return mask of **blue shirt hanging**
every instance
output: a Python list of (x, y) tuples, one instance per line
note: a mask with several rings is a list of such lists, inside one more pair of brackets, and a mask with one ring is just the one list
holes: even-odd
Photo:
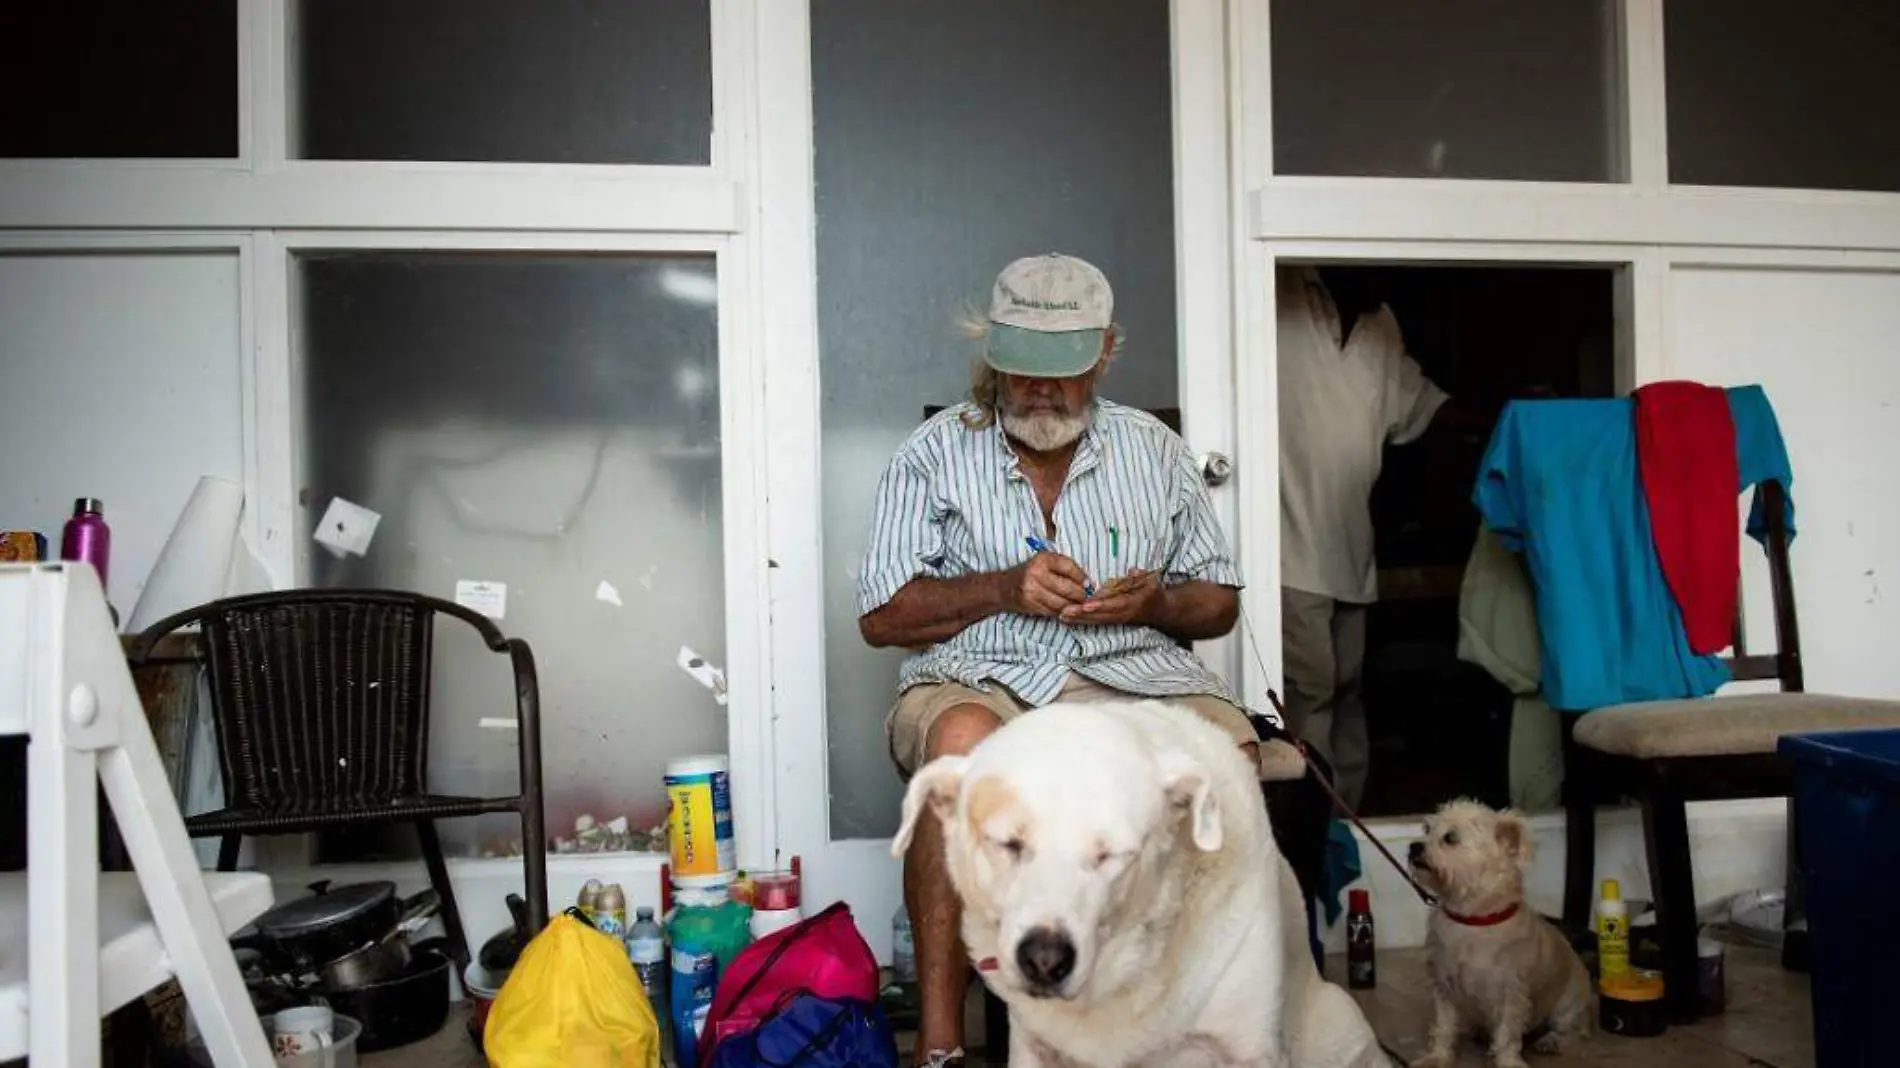
[[(1480, 466), (1474, 501), (1488, 526), (1524, 557), (1536, 591), (1545, 695), (1552, 707), (1577, 712), (1631, 702), (1704, 696), (1731, 678), (1725, 662), (1690, 651), (1679, 609), (1663, 575), (1654, 545), (1637, 459), (1633, 401), (1623, 399), (1514, 402), (1506, 407)], [(1772, 478), (1791, 488), (1792, 473), (1773, 409), (1758, 385), (1727, 390), (1735, 425), (1740, 491)], [(1749, 533), (1760, 540), (1765, 530), (1758, 494), (1749, 517)], [(1784, 518), (1793, 536), (1793, 507), (1791, 494)]]

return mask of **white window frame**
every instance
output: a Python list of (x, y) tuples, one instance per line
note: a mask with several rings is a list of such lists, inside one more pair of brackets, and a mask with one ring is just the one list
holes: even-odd
[(289, 156), (291, 0), (235, 0), (239, 5), (239, 156), (232, 160), (0, 160), (0, 229), (49, 227), (79, 229), (392, 229), (706, 233), (738, 233), (745, 206), (739, 175), (746, 170), (753, 5), (745, 0), (711, 0), (713, 123), (710, 166), (689, 166), (301, 160)]
[[(1627, 388), (1669, 376), (1667, 317), (1671, 274), (1694, 264), (1725, 263), (1798, 270), (1882, 266), (1900, 257), (1900, 193), (1699, 186), (1669, 183), (1663, 0), (1621, 0), (1616, 39), (1622, 49), (1618, 135), (1627, 181), (1596, 183), (1290, 176), (1272, 172), (1271, 5), (1302, 0), (1231, 0), (1229, 14), (1239, 73), (1235, 85), (1237, 262), (1237, 392), (1260, 416), (1240, 421), (1240, 455), (1248, 458), (1277, 455), (1278, 425), (1272, 268), (1277, 259), (1462, 263), (1627, 263), (1619, 288), (1619, 384)], [(1259, 576), (1278, 575), (1277, 465), (1256, 462), (1239, 464), (1243, 506), (1239, 529), (1243, 565), (1255, 581), (1246, 594), (1251, 618), (1278, 620), (1279, 589)], [(1283, 669), (1276, 627), (1259, 642), (1273, 680)], [(1269, 681), (1251, 661), (1244, 676), (1246, 696), (1258, 700)]]
[(247, 513), (242, 534), (280, 588), (298, 581), (303, 550), (295, 478), (298, 440), (292, 279), (293, 257), (305, 251), (517, 251), (523, 254), (693, 252), (715, 255), (718, 270), (729, 742), (742, 864), (758, 867), (778, 837), (771, 790), (767, 576), (770, 554), (766, 525), (763, 361), (758, 316), (767, 288), (755, 248), (761, 212), (747, 188), (756, 178), (757, 57), (770, 51), (759, 36), (759, 14), (786, 1), (711, 0), (710, 27), (713, 102), (711, 162), (705, 166), (320, 161), (291, 158), (291, 0), (238, 0), (239, 155), (231, 160), (0, 160), (0, 255), (68, 250), (158, 252), (227, 249), (240, 256), (241, 371)]
[[(289, 158), (289, 0), (239, 0), (239, 157), (231, 160), (0, 161), (0, 252), (232, 249), (240, 258), (247, 539), (283, 585), (295, 574), (296, 525), (290, 257), (303, 248), (515, 249), (525, 252), (706, 250), (719, 256), (731, 741), (743, 864), (769, 864), (779, 843), (825, 837), (802, 806), (781, 806), (774, 751), (824, 707), (823, 582), (819, 544), (819, 397), (809, 98), (810, 79), (808, 20), (804, 0), (711, 0), (714, 138), (708, 167), (306, 161)], [(1245, 599), (1259, 656), (1230, 642), (1215, 649), (1255, 703), (1279, 677), (1277, 421), (1272, 271), (1277, 258), (1627, 263), (1628, 345), (1637, 383), (1668, 374), (1666, 314), (1671, 272), (1705, 263), (1820, 270), (1900, 267), (1900, 194), (1681, 186), (1668, 183), (1662, 0), (1621, 0), (1623, 183), (1587, 184), (1275, 176), (1272, 172), (1271, 0), (1172, 0), (1177, 34), (1175, 71), (1177, 100), (1201, 102), (1177, 139), (1192, 152), (1225, 151), (1228, 181), (1177, 188), (1177, 242), (1225, 241), (1231, 261), (1179, 282), (1193, 291), (1181, 325), (1183, 345), (1223, 345), (1231, 354), (1231, 375), (1181, 383), (1196, 441), (1232, 441), (1238, 491), (1231, 522), (1251, 585)], [(823, 782), (823, 768), (796, 768), (797, 782)]]
[[(761, 360), (750, 315), (754, 278), (745, 241), (738, 236), (683, 233), (597, 233), (477, 231), (281, 231), (259, 236), (257, 253), (262, 289), (270, 293), (269, 306), (289, 312), (294, 306), (291, 278), (297, 256), (317, 252), (519, 253), (523, 258), (578, 253), (607, 255), (706, 254), (714, 258), (718, 290), (717, 316), (722, 466), (722, 512), (729, 748), (733, 779), (749, 788), (734, 791), (735, 820), (747, 837), (769, 842), (774, 829), (768, 796), (750, 787), (770, 761), (764, 710), (769, 700), (764, 603), (767, 574), (763, 501), (765, 442)], [(260, 485), (260, 510), (278, 517), (288, 531), (302, 528), (294, 493), (296, 412), (288, 384), (302, 377), (295, 315), (289, 315), (281, 327), (268, 330), (259, 349), (259, 378), (284, 385), (281, 396), (291, 415), (272, 424), (278, 438), (264, 448), (285, 473)], [(273, 539), (272, 573), (293, 575), (296, 585), (307, 580), (310, 549), (304, 538)]]

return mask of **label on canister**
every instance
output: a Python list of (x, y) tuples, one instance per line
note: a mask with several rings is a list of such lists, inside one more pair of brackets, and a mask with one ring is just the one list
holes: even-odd
[(737, 862), (733, 835), (728, 764), (725, 757), (692, 757), (669, 762), (664, 778), (669, 804), (669, 838), (672, 872), (675, 877), (711, 875), (732, 870)]

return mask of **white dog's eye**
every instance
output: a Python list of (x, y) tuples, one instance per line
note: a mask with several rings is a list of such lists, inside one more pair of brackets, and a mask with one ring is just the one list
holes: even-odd
[(1456, 831), (1449, 831), (1444, 834), (1442, 840), (1443, 844), (1449, 847), (1456, 847), (1459, 843), (1459, 837)]
[(1021, 859), (1026, 846), (1020, 837), (1012, 837), (993, 844), (1013, 859)]
[(1089, 866), (1091, 870), (1110, 869), (1118, 869), (1125, 866), (1133, 860), (1137, 853), (1133, 850), (1123, 851), (1115, 851), (1104, 848), (1098, 851), (1091, 859)]

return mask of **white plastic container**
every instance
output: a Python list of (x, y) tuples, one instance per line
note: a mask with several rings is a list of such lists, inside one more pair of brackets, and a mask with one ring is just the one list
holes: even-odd
[(725, 755), (702, 755), (674, 759), (665, 766), (664, 782), (669, 802), (669, 841), (672, 874), (676, 882), (731, 872), (736, 868), (736, 849), (733, 833), (730, 788), (729, 761)]
[[(362, 1030), (360, 1023), (351, 1017), (335, 1014), (331, 1045), (325, 1048), (275, 1059), (272, 1068), (355, 1068), (358, 1064), (356, 1046)], [(192, 1063), (203, 1068), (216, 1068), (209, 1052), (193, 1025), (187, 1038), (187, 1054)], [(268, 1019), (263, 1021), (267, 1042), (270, 1034), (270, 1024)]]
[[(672, 877), (675, 906), (683, 903), (707, 906), (720, 904), (731, 898), (738, 873), (734, 870), (700, 876)], [(690, 895), (690, 901), (681, 901), (681, 895)]]
[(229, 479), (208, 475), (200, 478), (163, 546), (130, 615), (127, 633), (139, 633), (168, 615), (220, 598), (225, 592), (244, 501), (243, 488)]
[(774, 910), (755, 910), (750, 916), (750, 933), (755, 941), (795, 925), (803, 919), (802, 910), (797, 908)]

